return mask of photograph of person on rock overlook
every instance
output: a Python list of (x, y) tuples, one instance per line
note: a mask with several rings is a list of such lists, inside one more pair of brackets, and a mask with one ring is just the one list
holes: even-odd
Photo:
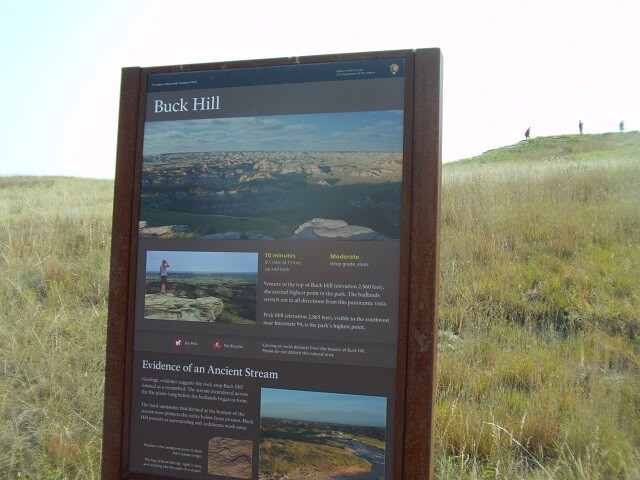
[[(238, 324), (256, 324), (256, 299), (258, 254), (250, 252), (215, 252), (147, 251), (147, 260), (144, 315), (146, 319), (207, 322), (222, 322)], [(170, 287), (167, 287), (167, 269), (170, 265), (166, 258), (171, 258), (172, 270)], [(166, 273), (158, 278), (157, 265)]]

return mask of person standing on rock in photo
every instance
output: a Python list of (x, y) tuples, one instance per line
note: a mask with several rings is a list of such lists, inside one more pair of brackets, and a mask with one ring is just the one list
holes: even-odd
[(168, 274), (167, 270), (170, 266), (167, 260), (163, 259), (161, 263), (160, 269), (161, 287), (161, 294), (166, 294), (166, 290), (167, 278)]

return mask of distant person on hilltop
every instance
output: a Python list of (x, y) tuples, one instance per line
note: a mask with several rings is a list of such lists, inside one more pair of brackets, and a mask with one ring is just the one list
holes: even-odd
[(527, 127), (529, 128), (525, 131), (525, 139), (527, 139), (527, 141), (530, 137), (530, 133), (531, 127)]
[(582, 120), (579, 120), (579, 133), (582, 134), (583, 134), (583, 128), (584, 124), (583, 124)]
[(166, 294), (166, 289), (168, 273), (167, 269), (169, 268), (169, 263), (164, 258), (161, 263), (160, 269), (161, 285), (161, 294)]
[(624, 120), (621, 120), (619, 124), (619, 129), (621, 133), (625, 131), (625, 127)]

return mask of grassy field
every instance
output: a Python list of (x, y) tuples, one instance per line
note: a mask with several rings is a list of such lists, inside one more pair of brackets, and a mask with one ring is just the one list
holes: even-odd
[(444, 331), (439, 354), (436, 423), (437, 479), (638, 479), (640, 472), (640, 133), (537, 138), (444, 168), (443, 189), (440, 328)]
[(60, 178), (14, 178), (0, 178), (0, 369), (0, 479), (90, 479), (99, 477), (102, 427), (102, 402), (104, 378), (105, 340), (113, 182)]
[[(441, 326), (436, 413), (436, 479), (638, 479), (640, 475), (640, 150), (640, 132), (538, 138), (446, 166), (443, 173)], [(59, 479), (99, 479), (106, 309), (113, 182), (64, 178), (0, 177), (0, 471), (0, 478)]]

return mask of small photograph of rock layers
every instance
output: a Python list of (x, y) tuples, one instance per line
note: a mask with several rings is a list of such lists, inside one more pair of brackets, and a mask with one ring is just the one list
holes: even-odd
[(237, 478), (248, 479), (252, 477), (252, 460), (253, 442), (250, 440), (243, 440), (220, 437), (214, 437), (209, 440), (208, 453), (208, 474)]
[(146, 259), (145, 300), (144, 315), (146, 319), (241, 324), (256, 325), (256, 304), (258, 253), (250, 252), (196, 252), (174, 251), (148, 251)]

